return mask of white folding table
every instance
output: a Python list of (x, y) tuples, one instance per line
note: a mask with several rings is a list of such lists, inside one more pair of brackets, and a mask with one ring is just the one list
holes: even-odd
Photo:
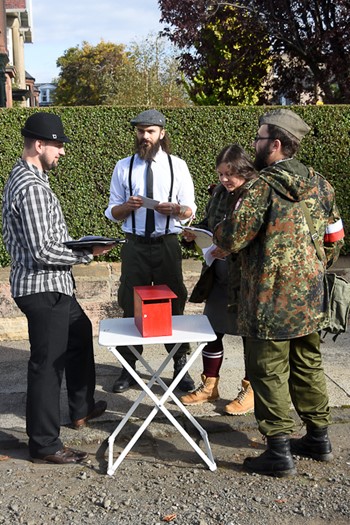
[[(108, 475), (113, 475), (115, 471), (142, 434), (154, 418), (160, 409), (208, 466), (211, 471), (215, 471), (217, 467), (212, 454), (207, 433), (175, 395), (173, 391), (199, 355), (207, 342), (215, 340), (216, 336), (206, 316), (202, 315), (184, 315), (182, 316), (172, 316), (172, 335), (168, 336), (148, 337), (143, 337), (135, 325), (134, 318), (115, 318), (100, 321), (99, 338), (99, 344), (108, 348), (137, 382), (143, 390), (108, 439), (109, 448)], [(120, 454), (117, 460), (113, 463), (113, 446), (117, 436), (135, 411), (146, 395), (151, 398), (155, 406), (127, 445)], [(193, 342), (197, 343), (197, 348), (191, 353), (186, 364), (169, 386), (165, 384), (160, 375), (171, 360), (181, 344)], [(150, 345), (154, 344), (173, 344), (172, 348), (156, 371), (151, 367), (140, 353), (136, 350), (135, 345)], [(203, 440), (205, 453), (196, 443), (164, 405), (168, 398), (171, 398), (199, 432)], [(118, 345), (128, 347), (152, 376), (146, 384), (143, 380), (118, 351)], [(155, 383), (163, 387), (164, 393), (159, 399), (153, 392), (152, 388)]]

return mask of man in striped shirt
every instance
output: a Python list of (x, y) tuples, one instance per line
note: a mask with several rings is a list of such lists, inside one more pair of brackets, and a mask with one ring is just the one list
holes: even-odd
[(60, 117), (51, 113), (38, 112), (28, 118), (22, 131), (24, 146), (22, 157), (16, 161), (5, 187), (3, 197), (3, 239), (11, 258), (11, 271), (10, 275), (11, 293), (17, 305), (27, 318), (30, 344), (30, 355), (28, 367), (27, 405), (26, 410), (29, 451), (33, 460), (60, 464), (80, 462), (87, 457), (86, 453), (63, 446), (60, 437), (60, 391), (64, 370), (66, 378), (69, 408), (73, 427), (80, 428), (90, 419), (100, 416), (106, 409), (106, 401), (94, 402), (95, 370), (91, 323), (74, 296), (74, 281), (71, 270), (72, 265), (89, 262), (96, 256), (108, 252), (112, 247), (95, 247), (91, 250), (70, 250), (63, 242), (71, 240), (59, 201), (51, 189), (47, 172), (57, 167), (60, 157), (65, 154), (64, 144), (69, 141), (64, 132)]

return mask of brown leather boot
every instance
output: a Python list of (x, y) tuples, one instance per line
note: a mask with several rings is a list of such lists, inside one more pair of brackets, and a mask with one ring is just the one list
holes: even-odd
[(187, 395), (181, 397), (180, 400), (184, 405), (194, 405), (201, 404), (207, 402), (211, 402), (217, 400), (219, 397), (218, 387), (219, 377), (206, 377), (203, 373), (201, 376), (202, 384), (195, 390), (191, 393)]
[(253, 390), (249, 381), (242, 379), (242, 387), (236, 398), (231, 402), (225, 406), (225, 412), (230, 415), (243, 415), (253, 411), (254, 409), (254, 394)]

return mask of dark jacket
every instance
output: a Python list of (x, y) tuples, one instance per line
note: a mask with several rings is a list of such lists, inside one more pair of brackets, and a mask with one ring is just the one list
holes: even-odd
[[(206, 214), (203, 220), (199, 223), (196, 226), (213, 232), (217, 224), (223, 220), (226, 215), (228, 206), (230, 208), (243, 192), (240, 187), (236, 192), (228, 193), (226, 189), (222, 184), (218, 184), (214, 190), (211, 198), (206, 207)], [(228, 273), (228, 309), (237, 309), (240, 281), (240, 268), (239, 255), (232, 253), (227, 257)], [(192, 292), (189, 301), (196, 303), (204, 302), (208, 297), (214, 283), (215, 275), (215, 261), (211, 266), (207, 266), (204, 262), (202, 268), (201, 275)]]

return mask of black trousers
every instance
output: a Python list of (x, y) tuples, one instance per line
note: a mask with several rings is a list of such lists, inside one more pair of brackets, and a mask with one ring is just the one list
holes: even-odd
[[(177, 299), (172, 300), (172, 315), (182, 315), (184, 310), (187, 297), (187, 290), (184, 284), (182, 269), (182, 254), (177, 234), (163, 235), (159, 242), (152, 243), (128, 234), (127, 236), (128, 242), (122, 247), (121, 254), (122, 262), (120, 284), (118, 291), (118, 302), (124, 313), (124, 317), (134, 317), (134, 286), (140, 286), (166, 284), (177, 295)], [(127, 346), (118, 346), (118, 350), (128, 362), (135, 363), (136, 359)], [(183, 343), (175, 355), (178, 357), (190, 352), (190, 347), (188, 343)], [(168, 352), (172, 349), (173, 345), (165, 345)], [(138, 345), (137, 350), (142, 353), (143, 347)]]
[(60, 397), (62, 378), (65, 371), (70, 416), (72, 420), (79, 419), (86, 416), (94, 407), (95, 369), (93, 349), (92, 326), (90, 321), (75, 298), (56, 292), (46, 292), (15, 298), (16, 305), (27, 316), (30, 346), (30, 356), (28, 367), (26, 418), (27, 433), (29, 438), (29, 450), (32, 457), (53, 454), (63, 446), (59, 437), (60, 431)]

